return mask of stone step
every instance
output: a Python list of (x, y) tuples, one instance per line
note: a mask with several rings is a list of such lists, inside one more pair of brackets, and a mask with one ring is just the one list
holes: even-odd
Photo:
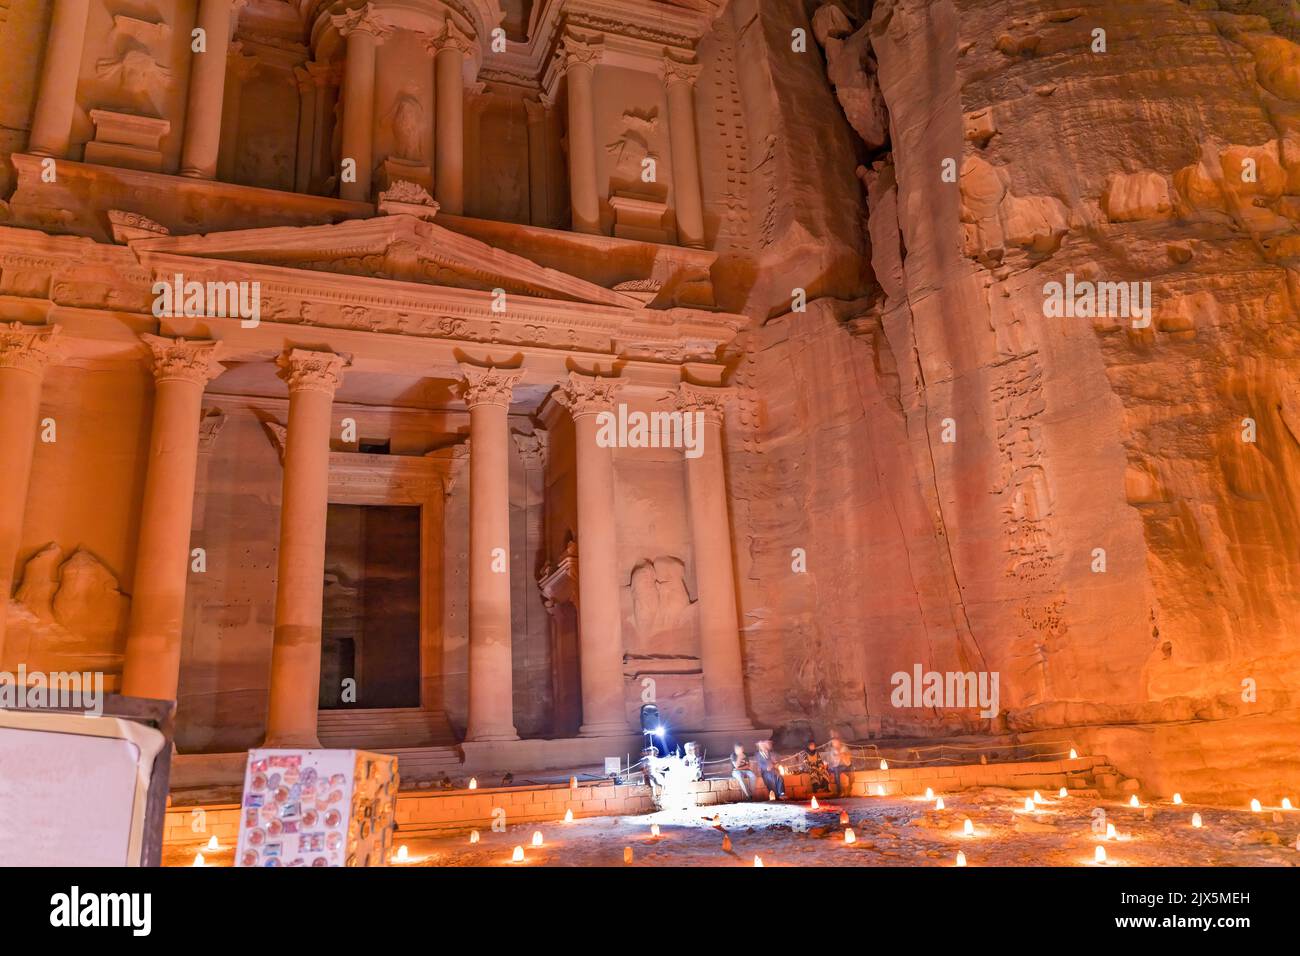
[(356, 748), (388, 752), (393, 748), (416, 748), (450, 746), (458, 742), (444, 712), (402, 708), (398, 709), (332, 710), (318, 712), (318, 735), (323, 746), (337, 748)]
[(427, 780), (436, 780), (444, 774), (453, 776), (459, 773), (461, 766), (461, 756), (459, 750), (453, 747), (421, 747), (417, 748), (383, 748), (380, 752), (398, 757), (398, 771), (401, 778), (403, 790), (413, 788), (418, 781)]

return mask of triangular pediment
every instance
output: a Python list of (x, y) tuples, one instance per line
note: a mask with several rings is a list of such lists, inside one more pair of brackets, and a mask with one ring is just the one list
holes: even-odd
[(636, 309), (644, 306), (639, 299), (549, 267), (411, 215), (399, 214), (327, 225), (259, 228), (198, 235), (147, 238), (130, 241), (131, 248), (146, 257), (150, 253), (238, 262), (485, 291), (503, 288), (507, 293)]

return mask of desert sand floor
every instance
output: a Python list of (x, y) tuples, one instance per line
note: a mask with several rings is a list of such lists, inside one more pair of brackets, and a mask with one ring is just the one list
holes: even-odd
[[(1023, 809), (1027, 793), (995, 788), (944, 794), (945, 810), (934, 810), (934, 801), (913, 797), (864, 797), (821, 800), (817, 811), (807, 801), (742, 803), (623, 817), (587, 817), (568, 823), (506, 825), (504, 831), (481, 828), (478, 843), (471, 844), (469, 831), (458, 830), (435, 836), (395, 834), (394, 847), (407, 847), (407, 866), (624, 866), (624, 848), (631, 847), (633, 866), (753, 866), (756, 855), (764, 866), (955, 866), (961, 850), (968, 866), (1095, 866), (1095, 847), (1105, 846), (1108, 866), (1300, 866), (1300, 812), (1265, 807), (1262, 812), (1230, 808), (1163, 803), (1137, 808), (1081, 790), (1063, 799), (1048, 793), (1032, 813)], [(166, 848), (164, 866), (192, 866), (196, 851), (202, 851), (207, 865), (232, 866), (233, 846), (210, 851), (200, 841)], [(516, 845), (524, 847), (524, 863), (510, 862)], [(1193, 812), (1202, 815), (1202, 829), (1191, 826)], [(973, 822), (974, 835), (962, 834), (966, 818)], [(1103, 839), (1106, 823), (1114, 825), (1115, 837)], [(533, 833), (542, 833), (543, 845), (532, 846)], [(855, 832), (855, 844), (844, 839), (848, 826)], [(660, 836), (652, 836), (651, 824), (659, 824)], [(840, 823), (842, 810), (848, 813), (848, 825)], [(1093, 831), (1100, 819), (1103, 836)]]

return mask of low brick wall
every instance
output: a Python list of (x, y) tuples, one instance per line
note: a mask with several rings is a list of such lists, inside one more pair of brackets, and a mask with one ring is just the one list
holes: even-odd
[[(640, 785), (620, 785), (604, 782), (570, 787), (566, 784), (468, 790), (403, 792), (398, 795), (396, 817), (399, 834), (409, 835), (448, 829), (490, 828), (496, 810), (504, 810), (506, 823), (559, 821), (570, 808), (575, 817), (635, 815), (654, 811), (650, 788)], [(1082, 757), (1074, 759), (1001, 764), (854, 771), (851, 793), (856, 796), (876, 795), (880, 786), (887, 796), (922, 795), (928, 787), (942, 794), (972, 788), (993, 786), (1024, 790), (1084, 787), (1093, 767), (1106, 764), (1103, 757)], [(167, 810), (164, 837), (165, 844), (189, 845), (204, 842), (213, 834), (226, 846), (237, 840), (239, 807), (227, 804), (200, 807), (177, 807)], [(693, 786), (687, 800), (699, 807), (742, 800), (738, 782), (728, 778), (702, 780)], [(811, 794), (807, 775), (791, 774), (784, 777), (788, 798), (807, 799)], [(768, 798), (760, 777), (756, 797)]]

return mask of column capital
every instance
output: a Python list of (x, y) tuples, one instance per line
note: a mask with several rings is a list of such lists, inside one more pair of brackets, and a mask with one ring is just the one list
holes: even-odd
[(476, 38), (458, 27), (454, 21), (449, 18), (444, 21), (442, 29), (436, 33), (428, 35), (424, 38), (426, 51), (431, 55), (435, 55), (445, 49), (454, 49), (463, 55), (467, 55), (472, 52), (476, 44)]
[(144, 333), (141, 338), (150, 351), (152, 371), (157, 384), (167, 381), (183, 381), (203, 387), (226, 370), (215, 361), (221, 343), (209, 340), (187, 340), (183, 338), (170, 338)]
[(585, 65), (593, 68), (600, 60), (604, 49), (599, 45), (587, 42), (571, 33), (566, 33), (557, 49), (557, 54), (561, 62), (561, 69), (566, 72), (575, 65)]
[(733, 389), (725, 387), (696, 386), (683, 382), (678, 385), (674, 394), (676, 409), (685, 412), (703, 412), (705, 423), (721, 425), (723, 420), (726, 402), (735, 394)]
[(462, 377), (458, 387), (459, 395), (471, 409), (479, 405), (496, 405), (508, 408), (513, 396), (513, 389), (523, 377), (524, 373), (523, 369), (505, 369), (492, 366), (483, 367), (460, 363)]
[(661, 71), (666, 85), (681, 82), (693, 87), (701, 74), (702, 68), (701, 64), (684, 62), (669, 56), (665, 56), (661, 65)]
[(558, 402), (569, 409), (574, 419), (612, 410), (614, 400), (625, 384), (622, 380), (616, 378), (586, 375), (571, 370), (566, 382), (562, 384), (556, 396)]
[(57, 357), (55, 343), (62, 327), (55, 325), (32, 325), (14, 321), (0, 324), (0, 369), (13, 368), (39, 376), (43, 374), (49, 362)]
[(374, 4), (368, 2), (362, 6), (337, 14), (330, 15), (330, 21), (342, 37), (347, 38), (351, 33), (358, 32), (368, 34), (378, 42), (382, 42), (393, 32), (393, 28), (376, 8)]
[(278, 374), (288, 385), (290, 391), (318, 391), (332, 395), (340, 384), (343, 370), (349, 363), (345, 357), (336, 353), (312, 351), (294, 348), (281, 354), (276, 360), (280, 370)]

